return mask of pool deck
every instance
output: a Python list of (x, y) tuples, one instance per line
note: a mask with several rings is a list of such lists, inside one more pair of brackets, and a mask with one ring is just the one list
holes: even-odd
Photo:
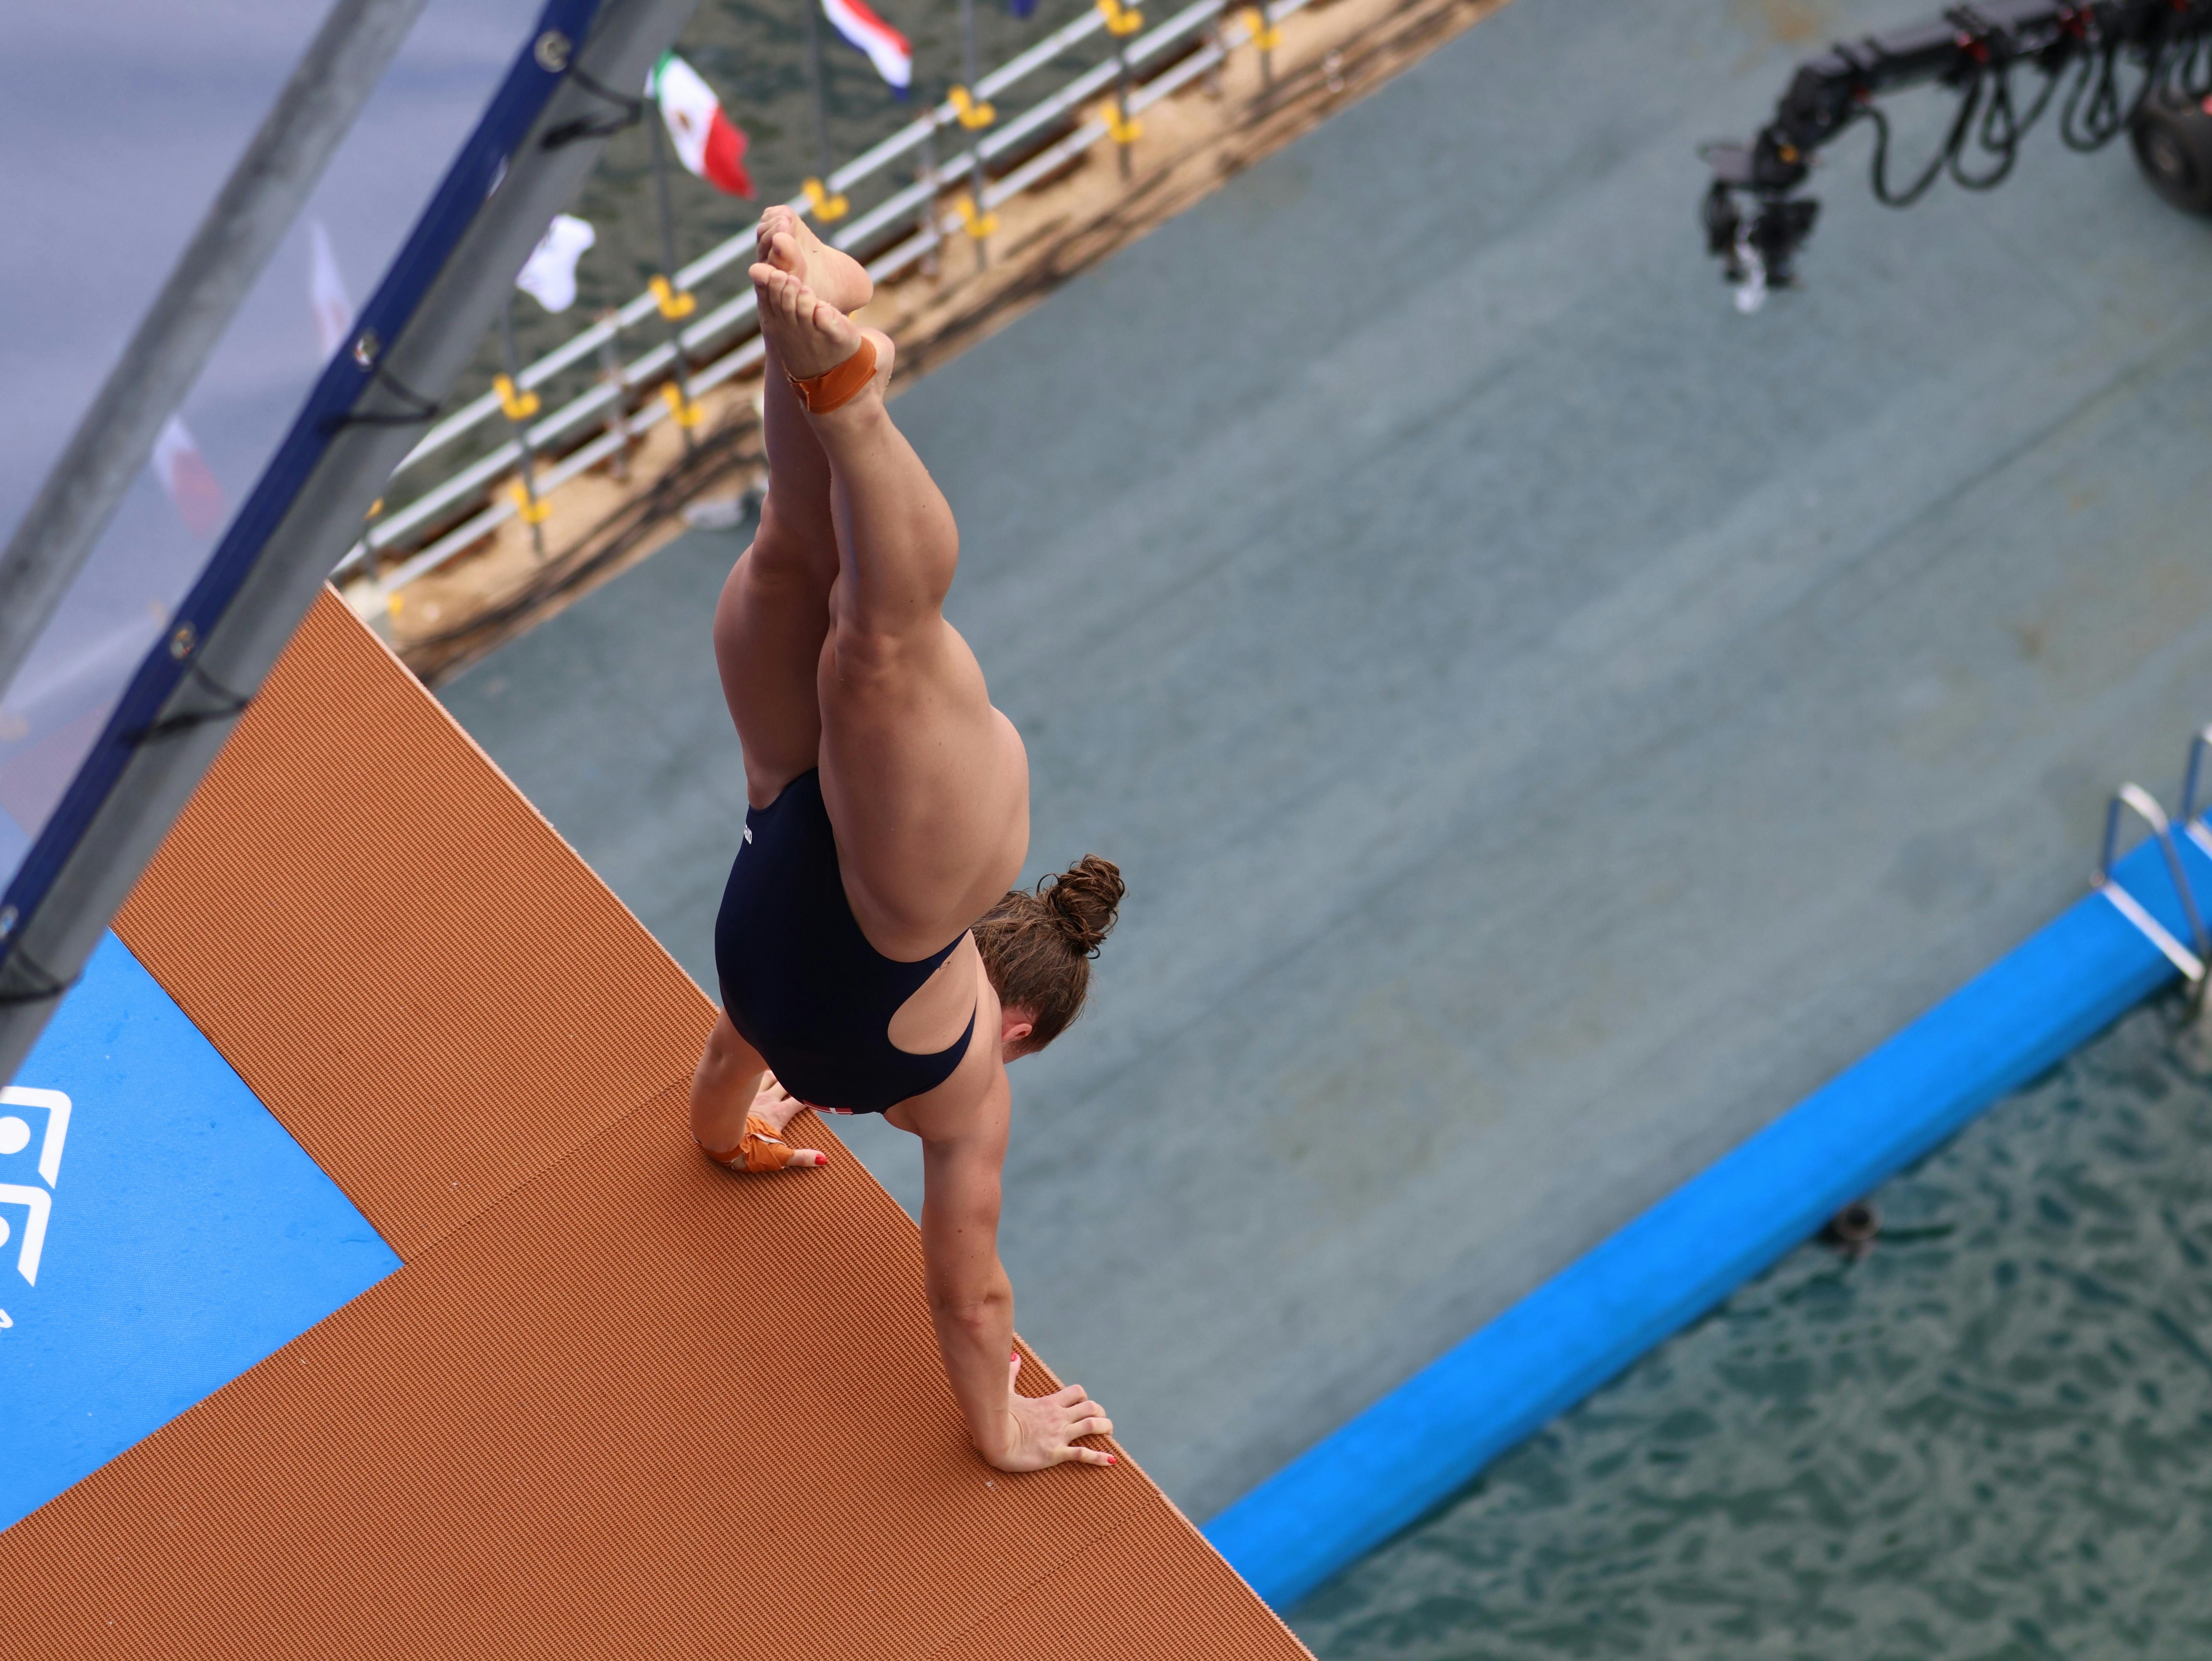
[[(1132, 1452), (1195, 1516), (1213, 1512), (1870, 1050), (2080, 897), (2110, 788), (2129, 776), (2172, 796), (2188, 732), (2212, 715), (2212, 229), (2157, 203), (2120, 147), (2082, 159), (2038, 132), (2006, 188), (1977, 198), (1947, 186), (1904, 216), (1868, 198), (1862, 137), (1825, 168), (1806, 291), (1737, 317), (1698, 245), (1697, 139), (1747, 134), (1820, 39), (1917, 16), (1926, 7), (1521, 0), (902, 396), (896, 411), (960, 514), (966, 555), (951, 610), (1031, 749), (1036, 872), (1094, 849), (1121, 863), (1133, 891), (1084, 1025), (1019, 1069), (1003, 1240), (1024, 1335), (1107, 1404)], [(445, 689), (453, 712), (702, 983), (743, 791), (705, 641), (708, 608), (742, 536), (693, 533)], [(909, 1208), (920, 1199), (915, 1145), (862, 1123), (850, 1142)]]

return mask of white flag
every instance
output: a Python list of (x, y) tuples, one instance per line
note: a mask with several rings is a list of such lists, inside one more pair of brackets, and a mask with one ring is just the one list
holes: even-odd
[(355, 314), (325, 226), (319, 221), (308, 222), (311, 255), (310, 307), (320, 353), (325, 361), (349, 339)]
[(550, 313), (565, 311), (575, 300), (577, 290), (575, 268), (582, 252), (594, 245), (595, 233), (590, 223), (567, 214), (556, 215), (515, 280), (518, 287), (538, 300)]

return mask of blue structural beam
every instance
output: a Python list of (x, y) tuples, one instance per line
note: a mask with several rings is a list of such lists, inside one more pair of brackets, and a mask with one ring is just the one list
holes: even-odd
[[(1993, 1102), (2031, 1080), (2174, 977), (2177, 970), (2106, 898), (2094, 893), (1914, 1023), (1220, 1513), (1203, 1530), (1227, 1560), (1270, 1603), (1286, 1608), (1464, 1487), (1486, 1466), (1817, 1232), (1836, 1212), (1929, 1152)], [(2148, 842), (2118, 863), (2113, 876), (2181, 940), (2190, 933), (2159, 849)], [(2183, 856), (2197, 893), (2212, 892), (2212, 861), (2184, 840)]]

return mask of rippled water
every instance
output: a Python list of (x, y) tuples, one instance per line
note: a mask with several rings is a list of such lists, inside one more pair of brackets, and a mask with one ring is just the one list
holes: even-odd
[(2212, 1656), (2212, 1045), (2178, 1031), (2172, 1010), (2143, 1009), (1878, 1193), (1883, 1238), (1863, 1261), (1810, 1244), (1488, 1471), (1459, 1500), (1304, 1602), (1292, 1624), (1324, 1661), (1638, 1657), (1893, 1661)]

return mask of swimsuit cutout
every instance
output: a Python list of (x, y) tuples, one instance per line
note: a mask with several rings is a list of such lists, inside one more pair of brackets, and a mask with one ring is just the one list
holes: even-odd
[(787, 1091), (809, 1105), (876, 1113), (939, 1086), (956, 1070), (975, 1033), (975, 1016), (952, 1046), (930, 1056), (901, 1050), (887, 1037), (891, 1017), (957, 948), (966, 932), (936, 953), (914, 963), (888, 959), (870, 945), (853, 915), (843, 886), (832, 827), (821, 794), (818, 770), (794, 778), (767, 808), (748, 808), (744, 838), (732, 867), (715, 925), (716, 964), (724, 1007), (732, 1025), (763, 1057)]

